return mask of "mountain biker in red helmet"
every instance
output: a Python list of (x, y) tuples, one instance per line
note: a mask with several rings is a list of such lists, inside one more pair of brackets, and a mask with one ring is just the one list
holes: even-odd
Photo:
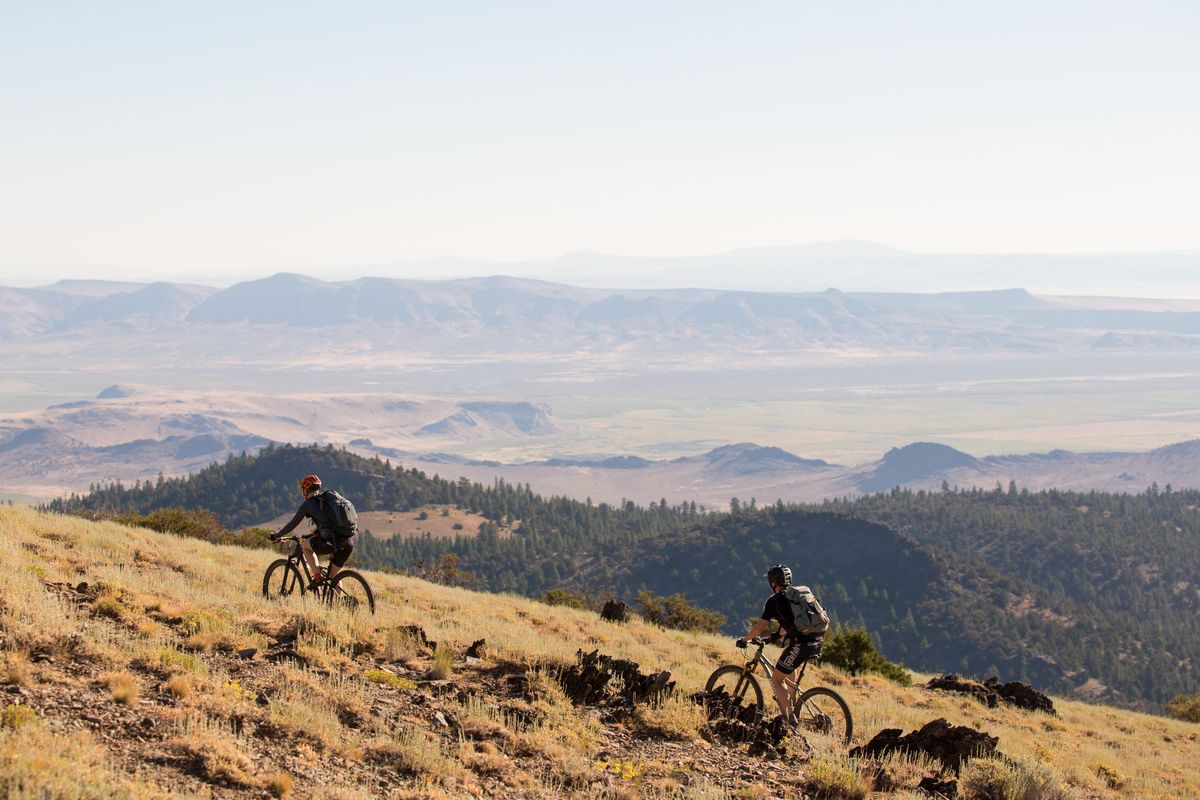
[[(313, 582), (310, 588), (314, 588), (324, 580), (334, 578), (349, 559), (354, 549), (354, 536), (338, 536), (335, 531), (319, 477), (314, 474), (299, 479), (298, 485), (305, 499), (291, 520), (278, 531), (270, 536), (271, 541), (277, 541), (293, 531), (307, 516), (316, 528), (316, 536), (300, 539), (302, 554), (313, 576)], [(327, 573), (323, 574), (317, 561), (317, 555), (332, 555)]]
[(796, 682), (790, 678), (802, 661), (819, 653), (823, 637), (802, 634), (798, 629), (796, 615), (793, 605), (785, 593), (792, 584), (792, 572), (788, 566), (780, 564), (771, 567), (765, 575), (772, 592), (765, 604), (761, 617), (738, 642), (743, 647), (747, 640), (761, 635), (769, 629), (772, 620), (779, 621), (779, 628), (772, 641), (782, 638), (783, 650), (771, 675), (771, 683), (775, 699), (784, 718), (790, 723), (795, 723), (793, 708), (796, 690)]

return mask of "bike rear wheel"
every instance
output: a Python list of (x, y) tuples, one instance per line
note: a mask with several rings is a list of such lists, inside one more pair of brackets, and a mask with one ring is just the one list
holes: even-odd
[(746, 671), (743, 667), (735, 665), (726, 665), (720, 667), (711, 674), (705, 686), (705, 692), (713, 692), (719, 688), (723, 689), (729, 695), (741, 701), (743, 706), (752, 703), (761, 711), (764, 705), (764, 697), (762, 689), (754, 675)]
[(306, 589), (303, 578), (295, 563), (287, 559), (278, 559), (270, 564), (265, 572), (262, 586), (263, 596), (269, 599), (276, 599), (289, 597), (295, 595), (303, 595)]
[(326, 599), (330, 605), (339, 606), (353, 612), (365, 611), (371, 614), (375, 614), (375, 602), (371, 588), (363, 576), (353, 570), (342, 570), (336, 576), (327, 590)]
[(841, 696), (828, 687), (813, 687), (803, 692), (795, 702), (794, 710), (798, 728), (808, 732), (828, 736), (846, 744), (850, 743), (853, 730), (852, 716), (848, 706)]

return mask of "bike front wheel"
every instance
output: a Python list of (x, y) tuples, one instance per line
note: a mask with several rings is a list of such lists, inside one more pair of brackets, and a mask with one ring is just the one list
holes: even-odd
[(795, 702), (794, 710), (798, 727), (804, 731), (832, 737), (844, 744), (850, 744), (853, 730), (853, 724), (850, 710), (843, 698), (834, 691), (826, 687), (813, 687), (803, 692)]
[(342, 570), (336, 576), (327, 590), (326, 599), (331, 605), (341, 607), (352, 612), (365, 611), (371, 614), (375, 614), (375, 602), (371, 588), (363, 576), (353, 570)]
[(764, 705), (764, 697), (762, 689), (755, 676), (747, 671), (744, 667), (735, 665), (727, 665), (720, 667), (711, 674), (705, 686), (705, 692), (712, 692), (720, 688), (728, 695), (742, 701), (742, 704), (753, 703), (761, 713)]
[(304, 581), (298, 568), (293, 562), (287, 559), (278, 559), (269, 565), (264, 575), (262, 587), (263, 596), (269, 599), (285, 598), (294, 595), (303, 595), (305, 591)]

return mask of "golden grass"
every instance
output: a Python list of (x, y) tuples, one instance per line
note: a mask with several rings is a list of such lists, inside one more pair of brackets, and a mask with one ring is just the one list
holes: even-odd
[(136, 677), (127, 671), (109, 672), (103, 677), (102, 681), (115, 701), (122, 704), (131, 706), (137, 703), (140, 693), (140, 689)]
[(254, 774), (254, 765), (242, 746), (238, 736), (223, 723), (204, 716), (190, 716), (184, 722), (179, 735), (173, 740), (172, 745), (177, 754), (189, 760), (202, 776), (211, 782), (245, 788), (259, 788), (262, 784)]
[(430, 677), (436, 680), (443, 680), (449, 678), (453, 673), (453, 664), (454, 654), (452, 649), (446, 642), (439, 642), (429, 672)]
[(26, 653), (19, 651), (13, 651), (4, 654), (3, 675), (5, 683), (22, 687), (28, 687), (33, 681), (32, 668)]
[(665, 697), (638, 707), (635, 711), (635, 718), (640, 728), (647, 733), (676, 741), (695, 741), (701, 739), (701, 733), (707, 726), (707, 715), (704, 707), (693, 702), (681, 693), (676, 691)]
[(105, 751), (84, 732), (67, 735), (53, 733), (39, 722), (24, 725), (18, 730), (0, 729), (0, 798), (53, 798), (57, 800), (96, 800), (100, 798), (124, 798), (128, 800), (158, 800), (167, 798), (168, 794), (154, 786), (116, 774), (108, 765)]
[[(467, 735), (494, 742), (505, 756), (534, 753), (547, 765), (530, 796), (616, 796), (587, 782), (596, 777), (595, 756), (604, 745), (601, 725), (566, 699), (546, 668), (572, 661), (578, 648), (638, 661), (646, 669), (671, 671), (683, 693), (699, 689), (717, 664), (738, 661), (729, 638), (663, 630), (635, 620), (623, 625), (601, 623), (594, 613), (536, 603), (510, 595), (479, 595), (406, 577), (367, 573), (379, 601), (375, 617), (317, 605), (310, 596), (269, 603), (259, 595), (263, 570), (275, 555), (0, 505), (0, 556), (7, 564), (25, 565), (0, 572), (0, 641), (6, 682), (34, 679), (23, 654), (46, 653), (88, 659), (112, 674), (131, 667), (189, 681), (181, 706), (206, 709), (218, 718), (243, 716), (255, 709), (282, 736), (312, 741), (318, 750), (348, 755), (382, 745), (404, 752), (420, 743), (414, 733), (399, 741), (341, 725), (341, 715), (364, 714), (360, 696), (372, 682), (395, 685), (380, 676), (371, 677), (354, 657), (355, 650), (371, 649), (387, 662), (431, 664), (402, 627), (420, 624), (449, 660), (473, 640), (486, 637), (494, 662), (526, 666), (532, 694), (520, 723), (479, 703), (456, 715)], [(848, 700), (854, 715), (857, 744), (886, 726), (910, 730), (944, 716), (952, 723), (981, 728), (1000, 738), (1000, 749), (1034, 776), (1049, 776), (1066, 792), (1095, 798), (1135, 797), (1162, 800), (1200, 796), (1200, 761), (1196, 724), (1055, 698), (1060, 717), (988, 708), (964, 698), (897, 686), (874, 676), (851, 677), (821, 667), (806, 674), (804, 685), (831, 684)], [(328, 669), (341, 680), (308, 671), (270, 667), (280, 677), (273, 687), (256, 686), (269, 702), (263, 709), (249, 697), (250, 686), (232, 687), (210, 654), (239, 647), (264, 647), (270, 636), (301, 629), (297, 647), (313, 669)], [(95, 745), (48, 732), (38, 721), (23, 725), (20, 733), (35, 731), (42, 751), (22, 746), (6, 731), (5, 750), (26, 760), (3, 766), (8, 776), (37, 764), (80, 759), (78, 788), (100, 775), (113, 786), (135, 786), (114, 775), (95, 755)], [(59, 581), (71, 585), (83, 580), (103, 589), (122, 609), (115, 616), (68, 602), (44, 582)], [(816, 741), (816, 771), (838, 786), (853, 783), (844, 772), (840, 748)], [(642, 710), (638, 724), (655, 724), (655, 713), (668, 717), (658, 736), (675, 726), (685, 738), (692, 724), (683, 705)], [(72, 786), (73, 770), (64, 770), (46, 796), (89, 796)], [(254, 772), (226, 752), (228, 763), (241, 770), (259, 791), (272, 791)], [(374, 787), (326, 787), (314, 793), (371, 796)], [(697, 781), (684, 792), (693, 796), (727, 797), (722, 791)], [(907, 768), (896, 766), (897, 798), (910, 791)], [(436, 752), (463, 773), (458, 746)], [(496, 754), (475, 752), (473, 763), (484, 774)], [(640, 787), (646, 796), (671, 796), (667, 788)], [(152, 617), (163, 629), (138, 631), (140, 621)], [(234, 748), (241, 740), (227, 733), (211, 734)], [(1023, 778), (992, 777), (1015, 787)], [(142, 555), (135, 566), (128, 559), (135, 548)], [(40, 547), (36, 557), (21, 545)]]

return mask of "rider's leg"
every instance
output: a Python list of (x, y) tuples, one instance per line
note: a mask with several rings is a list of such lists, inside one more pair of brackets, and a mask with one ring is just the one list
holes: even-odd
[(309, 569), (311, 575), (316, 576), (319, 572), (317, 559), (310, 542), (308, 538), (301, 538), (300, 543), (303, 557)]
[(794, 719), (793, 706), (796, 688), (795, 675), (786, 673), (776, 668), (771, 674), (771, 684), (775, 700), (784, 718), (790, 721)]
[(340, 540), (337, 543), (328, 567), (328, 574), (331, 579), (339, 573), (349, 559), (353, 551), (354, 545), (354, 537)]

